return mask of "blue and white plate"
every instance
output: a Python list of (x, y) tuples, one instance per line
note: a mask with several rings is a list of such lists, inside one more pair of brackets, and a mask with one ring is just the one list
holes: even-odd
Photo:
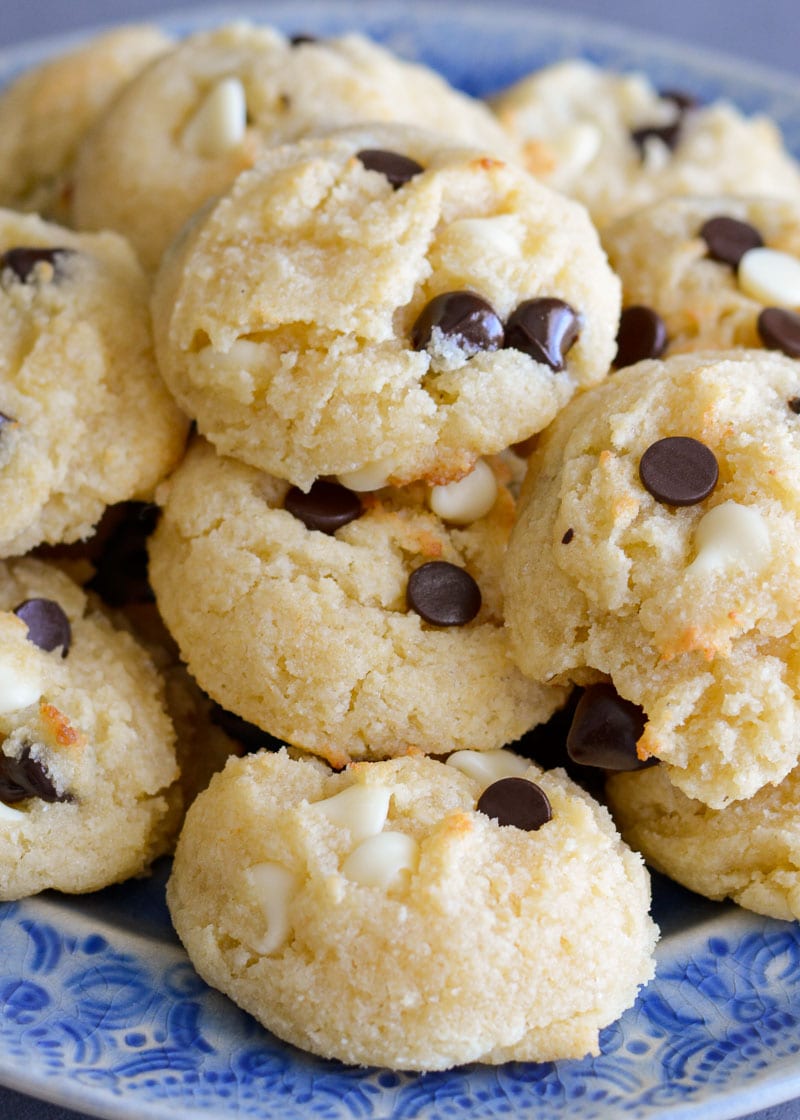
[[(602, 1057), (590, 1060), (539, 1065), (476, 1066), (421, 1076), (348, 1068), (308, 1056), (275, 1040), (225, 998), (200, 982), (171, 930), (163, 898), (168, 866), (162, 865), (153, 878), (75, 899), (49, 894), (15, 904), (0, 904), (0, 1083), (100, 1117), (168, 1120), (191, 1111), (212, 1120), (253, 1117), (265, 1120), (354, 1120), (389, 1117), (452, 1120), (507, 1116), (520, 1120), (725, 1120), (800, 1095), (800, 928), (699, 899), (662, 880), (655, 881), (655, 916), (663, 928), (656, 979), (627, 1014), (602, 1034)], [(288, 31), (325, 35), (356, 28), (439, 69), (454, 83), (476, 94), (492, 93), (538, 65), (578, 54), (613, 67), (645, 69), (659, 86), (691, 90), (705, 100), (725, 95), (749, 111), (764, 110), (780, 122), (791, 148), (800, 155), (800, 84), (772, 72), (586, 20), (563, 18), (501, 3), (474, 7), (450, 0), (435, 3), (314, 0), (208, 9), (164, 19), (165, 26), (180, 33), (239, 15), (274, 23)], [(64, 38), (0, 52), (0, 82), (72, 41)]]

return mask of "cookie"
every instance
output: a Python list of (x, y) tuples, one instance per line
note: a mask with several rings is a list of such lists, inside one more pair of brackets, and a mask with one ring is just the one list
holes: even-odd
[(175, 749), (180, 770), (180, 784), (184, 805), (188, 806), (232, 754), (242, 755), (247, 750), (281, 746), (270, 742), (269, 736), (219, 708), (198, 686), (180, 659), (178, 648), (159, 615), (147, 572), (147, 539), (155, 527), (159, 508), (153, 504), (129, 502), (108, 507), (91, 538), (68, 545), (42, 546), (34, 554), (57, 566), (85, 589), (92, 601), (99, 599), (115, 628), (128, 631), (148, 654), (162, 679), (165, 706), (175, 731)]
[(128, 245), (115, 234), (79, 235), (31, 216), (0, 210), (0, 328), (3, 340), (0, 366), (0, 555), (19, 554), (42, 542), (54, 543), (88, 536), (109, 503), (147, 496), (182, 454), (188, 423), (172, 400), (155, 365), (148, 305), (149, 287)]
[(714, 900), (730, 898), (746, 909), (784, 920), (800, 920), (800, 833), (798, 809), (800, 802), (800, 769), (796, 768), (777, 786), (766, 786), (750, 799), (733, 803), (721, 810), (713, 810), (675, 789), (662, 766), (641, 773), (616, 775), (607, 782), (607, 795), (612, 814), (625, 839), (655, 868), (694, 891)]
[(648, 915), (649, 883), (639, 857), (621, 843), (607, 813), (557, 770), (546, 774), (506, 751), (480, 756), (466, 750), (446, 764), (423, 757), (354, 765), (338, 775), (316, 760), (293, 761), (283, 752), (232, 760), (190, 810), (177, 850), (167, 895), (173, 922), (198, 971), (280, 1037), (315, 1053), (350, 1063), (430, 1071), (468, 1062), (540, 1061), (598, 1053), (598, 1030), (619, 1016), (654, 972), (651, 955), (657, 932)]
[[(755, 348), (762, 346), (782, 350), (794, 358), (800, 356), (800, 318), (793, 309), (800, 306), (800, 201), (761, 196), (743, 197), (668, 198), (620, 219), (605, 230), (602, 239), (613, 267), (622, 280), (625, 306), (620, 327), (622, 341), (616, 364), (628, 364), (646, 357), (661, 356), (653, 351), (655, 341), (662, 354), (705, 349)], [(662, 322), (660, 330), (654, 324), (654, 313)]]
[(530, 462), (507, 555), (504, 605), (514, 654), (519, 666), (535, 680), (588, 683), (610, 677), (620, 697), (642, 708), (647, 721), (637, 745), (641, 759), (654, 755), (667, 764), (669, 779), (687, 794), (715, 808), (754, 795), (762, 785), (778, 782), (795, 766), (800, 750), (800, 695), (796, 668), (800, 654), (800, 620), (794, 591), (800, 572), (800, 498), (796, 481), (800, 474), (800, 364), (767, 350), (696, 353), (637, 363), (572, 402), (541, 439)]
[(158, 495), (164, 511), (150, 543), (150, 576), (160, 611), (194, 678), (218, 703), (278, 738), (342, 765), (350, 759), (393, 756), (413, 750), (434, 753), (460, 748), (493, 749), (512, 741), (564, 703), (564, 690), (533, 685), (514, 667), (503, 622), (500, 580), (502, 557), (513, 517), (513, 500), (502, 483), (503, 467), (484, 463), (477, 473), (484, 478), (481, 505), (461, 507), (466, 524), (454, 524), (455, 510), (445, 510), (448, 522), (428, 508), (442, 496), (421, 485), (360, 495), (332, 483), (312, 488), (309, 495), (239, 462), (219, 457), (209, 444), (199, 440)]
[(334, 474), (366, 489), (423, 478), (444, 483), (465, 475), (479, 455), (498, 452), (544, 427), (577, 390), (603, 379), (613, 358), (620, 290), (583, 208), (545, 188), (519, 168), (472, 149), (456, 148), (431, 133), (385, 124), (276, 148), (196, 221), (161, 264), (153, 300), (157, 352), (163, 376), (179, 401), (218, 450), (308, 489), (315, 478)]
[(72, 166), (79, 143), (125, 83), (168, 47), (171, 40), (155, 26), (132, 25), (107, 32), (22, 74), (0, 93), (0, 206), (39, 213), (50, 219), (69, 224)]
[(600, 227), (627, 213), (669, 195), (768, 194), (800, 201), (800, 169), (784, 147), (778, 127), (765, 116), (746, 117), (724, 100), (701, 106), (684, 92), (657, 91), (644, 74), (608, 72), (584, 60), (567, 60), (531, 74), (497, 97), (493, 105), (500, 121), (525, 152), (527, 166), (550, 185), (582, 201)]
[(240, 22), (190, 36), (130, 85), (83, 144), (77, 166), (72, 214), (78, 228), (113, 228), (129, 237), (146, 266), (152, 269), (182, 224), (205, 200), (224, 191), (239, 172), (248, 167), (268, 148), (322, 130), (364, 121), (399, 120), (439, 129), (449, 136), (510, 155), (514, 148), (485, 105), (455, 90), (430, 69), (397, 59), (388, 50), (356, 34), (326, 40), (288, 39), (276, 30)]
[(180, 796), (172, 726), (164, 710), (162, 684), (151, 662), (129, 635), (114, 629), (103, 615), (89, 606), (82, 590), (57, 569), (27, 558), (0, 565), (0, 735), (0, 899), (20, 898), (51, 887), (69, 893), (91, 891), (145, 872), (155, 858), (168, 850), (179, 823)]

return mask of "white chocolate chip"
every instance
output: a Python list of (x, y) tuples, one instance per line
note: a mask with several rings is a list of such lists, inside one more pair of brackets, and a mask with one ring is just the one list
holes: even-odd
[(697, 555), (687, 570), (693, 574), (703, 574), (726, 568), (734, 564), (754, 572), (761, 570), (769, 560), (771, 552), (771, 544), (768, 526), (760, 513), (754, 509), (729, 500), (713, 508), (704, 515), (696, 527), (694, 539)]
[(207, 347), (200, 352), (199, 360), (205, 368), (211, 371), (215, 369), (223, 369), (235, 372), (242, 370), (249, 370), (260, 365), (263, 360), (263, 348), (257, 343), (248, 339), (237, 339), (226, 352)]
[(550, 139), (549, 143), (557, 161), (557, 174), (567, 176), (575, 176), (584, 170), (592, 161), (599, 151), (602, 143), (602, 135), (600, 129), (594, 124), (588, 121), (578, 121), (562, 130), (559, 136)]
[(504, 777), (519, 776), (524, 775), (530, 764), (527, 760), (509, 750), (500, 749), (485, 751), (461, 750), (453, 753), (446, 759), (446, 764), (452, 766), (466, 775), (488, 785)]
[(762, 247), (749, 250), (742, 257), (739, 263), (737, 275), (740, 289), (748, 296), (767, 305), (799, 309), (800, 305), (800, 259), (787, 253), (767, 248)]
[(432, 511), (443, 520), (456, 525), (467, 525), (486, 515), (494, 504), (497, 494), (497, 483), (494, 473), (486, 462), (480, 458), (470, 473), (458, 481), (444, 485), (434, 486), (430, 489), (428, 503)]
[(184, 131), (183, 140), (186, 147), (197, 155), (206, 158), (217, 158), (225, 155), (240, 145), (245, 135), (247, 118), (246, 94), (241, 81), (233, 76), (220, 80), (205, 97)]
[(42, 694), (42, 683), (39, 668), (30, 663), (20, 669), (8, 652), (0, 658), (0, 714), (21, 710), (38, 701)]
[(364, 492), (377, 490), (387, 485), (389, 477), (394, 469), (395, 464), (390, 458), (374, 462), (354, 471), (342, 473), (337, 476), (339, 482), (348, 489), (358, 492)]
[(388, 831), (366, 839), (353, 850), (342, 865), (342, 874), (350, 880), (363, 886), (387, 888), (395, 882), (404, 874), (414, 873), (418, 863), (418, 843), (411, 837), (400, 832)]
[(25, 818), (27, 814), (10, 806), (0, 800), (0, 822), (6, 822), (20, 824)]
[(294, 874), (280, 864), (269, 862), (264, 862), (253, 867), (247, 871), (246, 876), (256, 902), (262, 911), (267, 923), (267, 932), (263, 937), (252, 943), (251, 948), (261, 955), (268, 955), (279, 949), (289, 937), (290, 929), (288, 909), (290, 900), (297, 887), (297, 880)]
[(323, 814), (334, 824), (349, 829), (355, 843), (380, 833), (387, 818), (391, 793), (386, 787), (359, 785), (352, 785), (335, 795), (319, 802), (314, 803), (312, 808)]

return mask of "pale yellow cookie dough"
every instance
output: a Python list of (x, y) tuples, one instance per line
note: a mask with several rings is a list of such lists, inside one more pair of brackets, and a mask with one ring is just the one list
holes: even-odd
[[(288, 485), (236, 461), (218, 457), (209, 445), (199, 440), (158, 496), (164, 508), (150, 547), (150, 575), (160, 611), (193, 676), (218, 703), (283, 740), (341, 764), (352, 758), (393, 756), (412, 750), (434, 753), (465, 747), (491, 750), (512, 741), (563, 704), (564, 691), (530, 683), (514, 666), (502, 620), (500, 581), (502, 557), (513, 518), (513, 499), (502, 484), (490, 513), (463, 527), (448, 525), (427, 508), (424, 485), (363, 495), (364, 513), (331, 535), (310, 528), (283, 507)], [(405, 604), (411, 572), (431, 560), (444, 560), (470, 572), (483, 596), (479, 614), (464, 626), (431, 626)]]
[(796, 768), (778, 785), (765, 787), (750, 799), (736, 802), (716, 811), (678, 791), (670, 782), (664, 767), (656, 767), (635, 773), (614, 775), (607, 784), (607, 795), (612, 814), (624, 837), (652, 866), (695, 892), (716, 900), (729, 897), (746, 909), (784, 920), (800, 920), (800, 769)]
[(267, 148), (316, 132), (364, 121), (397, 120), (439, 129), (452, 138), (482, 146), (501, 155), (513, 155), (515, 147), (484, 105), (451, 87), (429, 68), (397, 59), (390, 51), (356, 34), (294, 45), (277, 30), (241, 22), (191, 35), (127, 88), (82, 147), (76, 173), (72, 216), (78, 228), (113, 228), (129, 237), (146, 265), (152, 269), (184, 221), (207, 199), (221, 192)]
[[(438, 481), (459, 478), (480, 454), (495, 453), (543, 428), (576, 391), (604, 378), (614, 354), (620, 290), (583, 208), (540, 185), (517, 166), (488, 158), (475, 149), (455, 148), (432, 133), (384, 124), (277, 148), (241, 177), (226, 196), (197, 219), (161, 265), (153, 300), (157, 352), (163, 375), (178, 400), (219, 450), (308, 489), (315, 477), (366, 470), (399, 484), (423, 477)], [(569, 304), (583, 324), (559, 371), (512, 346), (472, 353), (455, 344), (414, 349), (413, 326), (432, 297), (467, 289), (486, 299), (504, 325), (520, 303), (548, 296)], [(396, 190), (381, 172), (364, 168), (356, 153), (377, 148), (413, 158), (424, 169)]]
[(515, 142), (525, 150), (527, 166), (547, 183), (584, 202), (599, 226), (667, 195), (766, 193), (800, 201), (800, 169), (784, 147), (777, 125), (764, 116), (746, 117), (724, 100), (701, 106), (683, 115), (678, 142), (673, 151), (658, 137), (647, 138), (641, 151), (630, 135), (635, 128), (668, 126), (676, 121), (680, 112), (674, 101), (661, 96), (644, 74), (608, 72), (587, 61), (574, 59), (549, 66), (524, 78), (494, 99), (493, 108)]
[[(180, 796), (172, 726), (164, 710), (162, 684), (149, 658), (128, 634), (114, 629), (101, 613), (89, 607), (83, 591), (59, 570), (30, 559), (0, 565), (0, 788), (8, 783), (8, 761), (29, 757), (45, 775), (59, 800), (45, 800), (35, 795), (9, 804), (0, 798), (0, 899), (18, 898), (51, 888), (71, 893), (88, 892), (145, 872), (155, 858), (169, 849), (179, 823)], [(65, 657), (61, 646), (49, 651), (31, 641), (27, 624), (13, 612), (27, 600), (42, 598), (57, 603), (69, 618), (72, 639)]]
[(766, 247), (795, 258), (800, 279), (800, 197), (792, 200), (768, 196), (738, 197), (728, 196), (668, 198), (620, 219), (603, 231), (603, 242), (612, 265), (622, 281), (624, 305), (646, 305), (659, 314), (665, 323), (668, 340), (667, 354), (705, 349), (756, 348), (763, 344), (757, 328), (758, 314), (771, 301), (756, 297), (738, 278), (736, 267), (710, 258), (707, 244), (699, 232), (707, 220), (723, 216), (749, 224), (759, 231)]
[(146, 498), (182, 454), (188, 423), (166, 390), (155, 363), (148, 303), (149, 286), (127, 243), (116, 234), (79, 235), (33, 216), (0, 210), (0, 256), (19, 248), (56, 249), (55, 257), (18, 273), (4, 256), (0, 262), (0, 414), (0, 555), (20, 554), (38, 544), (75, 540), (89, 535), (108, 504), (132, 498)]
[[(794, 766), (800, 752), (800, 618), (795, 591), (800, 575), (800, 418), (792, 405), (800, 393), (800, 364), (769, 351), (701, 352), (633, 365), (573, 402), (543, 436), (531, 460), (508, 552), (505, 583), (506, 615), (515, 656), (522, 669), (539, 681), (589, 680), (608, 673), (621, 696), (642, 706), (648, 721), (638, 747), (669, 764), (669, 779), (686, 793), (716, 808), (752, 795), (763, 785), (780, 781)], [(667, 436), (687, 436), (703, 442), (716, 455), (720, 478), (710, 495), (697, 504), (680, 507), (657, 501), (639, 480), (639, 461), (649, 445)]]
[(170, 45), (170, 39), (153, 25), (131, 25), (106, 32), (71, 50), (25, 72), (0, 93), (0, 206), (35, 212), (68, 225), (72, 192), (71, 169), (79, 143), (126, 82)]
[(427, 757), (358, 764), (337, 775), (316, 761), (293, 761), (283, 752), (232, 760), (191, 809), (178, 846), (167, 896), (173, 920), (198, 972), (282, 1038), (318, 1054), (351, 1063), (429, 1070), (470, 1062), (540, 1061), (598, 1053), (598, 1030), (618, 1017), (653, 973), (651, 954), (658, 931), (648, 916), (649, 884), (639, 856), (622, 845), (607, 813), (559, 771), (545, 773), (517, 758), (522, 773), (546, 792), (553, 818), (533, 832), (503, 824), (476, 810), (476, 801), (489, 782)]

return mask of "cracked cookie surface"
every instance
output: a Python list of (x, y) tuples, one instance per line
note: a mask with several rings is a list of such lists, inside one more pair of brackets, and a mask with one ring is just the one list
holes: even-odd
[(162, 253), (187, 218), (209, 198), (223, 192), (237, 175), (271, 147), (314, 133), (363, 121), (400, 120), (434, 129), (506, 156), (513, 154), (513, 145), (484, 104), (457, 91), (431, 69), (396, 58), (390, 51), (356, 34), (331, 39), (292, 41), (276, 30), (241, 22), (190, 36), (128, 87), (82, 145), (76, 169), (72, 215), (77, 228), (113, 228), (129, 237), (146, 267), (155, 269)]
[(78, 540), (89, 535), (108, 504), (132, 498), (146, 498), (182, 454), (188, 423), (170, 396), (156, 368), (148, 306), (149, 286), (127, 243), (115, 234), (79, 235), (30, 215), (0, 210), (0, 328), (3, 338), (0, 372), (0, 555), (20, 554), (39, 544)]
[[(739, 197), (729, 195), (698, 198), (667, 198), (621, 219), (603, 231), (602, 239), (610, 260), (623, 285), (623, 304), (649, 307), (663, 319), (667, 338), (666, 354), (706, 349), (755, 348), (766, 345), (759, 329), (759, 314), (776, 301), (788, 308), (798, 297), (799, 288), (782, 291), (778, 271), (794, 263), (794, 285), (800, 285), (800, 198), (792, 200), (767, 196)], [(748, 266), (759, 254), (772, 275), (770, 287), (762, 290), (748, 282)], [(796, 351), (792, 356), (800, 355), (800, 322), (798, 318)], [(702, 233), (707, 229), (710, 245)]]
[[(310, 528), (286, 507), (288, 484), (233, 460), (220, 458), (208, 444), (199, 440), (159, 494), (164, 512), (150, 544), (150, 575), (161, 613), (194, 677), (220, 704), (285, 741), (341, 764), (351, 758), (391, 756), (413, 750), (435, 753), (460, 747), (484, 749), (502, 747), (563, 704), (564, 691), (532, 684), (514, 666), (502, 620), (499, 570), (513, 516), (513, 499), (501, 481), (490, 511), (464, 527), (448, 525), (428, 508), (424, 485), (361, 495), (361, 514), (331, 533)], [(407, 603), (410, 575), (432, 561), (447, 563), (479, 589), (480, 608), (476, 616), (460, 625), (432, 625)]]
[(623, 846), (607, 813), (559, 771), (544, 772), (517, 757), (516, 782), (536, 783), (551, 805), (552, 818), (533, 832), (497, 821), (476, 808), (490, 780), (425, 757), (356, 764), (338, 775), (316, 760), (294, 761), (282, 752), (232, 760), (190, 810), (176, 853), (167, 897), (175, 926), (199, 972), (284, 1039), (313, 1052), (347, 1062), (413, 1069), (440, 1069), (467, 1062), (541, 1061), (598, 1052), (598, 1029), (618, 1016), (653, 973), (651, 953), (658, 932), (648, 916), (649, 882), (639, 856)]
[(103, 615), (89, 606), (83, 591), (63, 573), (40, 562), (26, 559), (0, 565), (0, 736), (0, 898), (18, 898), (51, 888), (71, 893), (91, 891), (145, 872), (155, 858), (168, 850), (179, 823), (180, 798), (172, 726), (163, 708), (163, 686), (150, 660), (129, 634), (115, 630)]
[(599, 227), (667, 195), (768, 194), (800, 200), (800, 168), (785, 148), (778, 127), (765, 116), (746, 117), (726, 100), (697, 106), (688, 95), (658, 91), (644, 74), (607, 71), (584, 60), (567, 60), (531, 74), (494, 99), (498, 117), (526, 155), (526, 164), (547, 183), (584, 202)]
[(628, 843), (645, 857), (650, 865), (690, 889), (716, 901), (728, 897), (746, 909), (784, 920), (800, 919), (800, 771), (797, 767), (778, 784), (764, 787), (750, 799), (735, 802), (718, 811), (688, 797), (670, 783), (667, 773), (660, 766), (633, 774), (614, 775), (607, 784), (606, 793), (614, 819)]
[[(466, 473), (479, 455), (498, 452), (542, 429), (577, 390), (603, 379), (613, 358), (620, 289), (583, 208), (543, 187), (519, 168), (406, 126), (375, 126), (275, 149), (189, 228), (161, 264), (153, 300), (156, 343), (161, 370), (175, 396), (218, 450), (306, 488), (317, 477), (371, 469), (397, 485), (420, 478), (446, 482)], [(433, 300), (455, 293), (482, 301), (484, 325), (429, 323)], [(399, 184), (369, 163), (375, 152), (417, 163)], [(513, 324), (530, 307), (543, 309), (541, 321)]]
[[(799, 620), (794, 591), (798, 578), (800, 427), (793, 404), (800, 386), (800, 365), (767, 350), (696, 353), (632, 365), (571, 404), (542, 438), (531, 460), (507, 557), (505, 589), (507, 618), (516, 660), (534, 679), (591, 681), (609, 675), (620, 695), (643, 708), (648, 721), (638, 745), (643, 756), (653, 754), (669, 765), (669, 778), (687, 794), (717, 808), (782, 779), (795, 764), (800, 749)], [(691, 483), (715, 461), (719, 477), (706, 473), (700, 491), (688, 497), (672, 493), (680, 468), (669, 461), (673, 438), (688, 440)]]
[(38, 213), (51, 220), (70, 225), (73, 162), (83, 137), (128, 80), (170, 45), (170, 39), (155, 26), (132, 25), (101, 34), (73, 50), (27, 71), (0, 93), (0, 206)]

